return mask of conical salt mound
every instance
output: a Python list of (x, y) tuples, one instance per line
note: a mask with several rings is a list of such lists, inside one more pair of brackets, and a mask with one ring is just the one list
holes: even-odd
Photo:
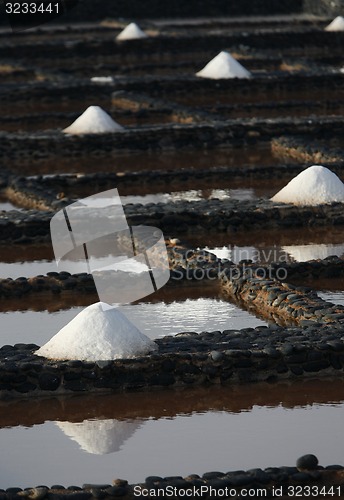
[(146, 38), (149, 36), (144, 32), (143, 32), (139, 26), (135, 23), (131, 23), (125, 27), (117, 36), (116, 39), (120, 41), (126, 40), (141, 39)]
[(146, 354), (157, 349), (156, 344), (138, 330), (118, 308), (113, 308), (102, 302), (98, 302), (86, 308), (80, 313), (35, 353), (46, 358), (60, 360), (78, 360), (91, 361), (133, 358)]
[(325, 167), (319, 165), (315, 165), (306, 169), (289, 182), (286, 186), (275, 195), (271, 200), (275, 202), (289, 203), (297, 205), (314, 205), (325, 204), (335, 202), (344, 202), (344, 185), (340, 179), (335, 174)]
[(344, 31), (344, 18), (341, 16), (337, 16), (329, 25), (325, 27), (325, 30), (328, 31)]
[(196, 76), (205, 78), (218, 79), (241, 78), (249, 78), (253, 75), (247, 70), (226, 51), (222, 51), (213, 59), (200, 71), (196, 73)]
[(123, 127), (113, 120), (101, 107), (97, 106), (89, 106), (84, 113), (80, 116), (68, 127), (63, 130), (63, 132), (74, 135), (83, 134), (91, 134), (110, 133), (117, 132), (123, 130)]

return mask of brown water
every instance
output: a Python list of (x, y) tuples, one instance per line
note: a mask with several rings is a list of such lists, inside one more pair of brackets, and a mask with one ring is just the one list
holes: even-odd
[(321, 465), (343, 462), (342, 415), (344, 407), (344, 380), (317, 380), (294, 383), (265, 384), (191, 389), (147, 393), (61, 398), (0, 403), (0, 446), (5, 452), (0, 457), (0, 481), (3, 488), (15, 485), (24, 487), (42, 484), (81, 485), (86, 482), (109, 483), (116, 478), (124, 478), (132, 482), (139, 482), (149, 475), (163, 476), (197, 474), (213, 470), (223, 471), (285, 465), (293, 467), (297, 458), (306, 453), (313, 453), (318, 456)]
[[(263, 88), (255, 89), (251, 93), (249, 87), (241, 93), (237, 90), (231, 91), (229, 84), (227, 89), (212, 91), (210, 89), (204, 90), (205, 89), (196, 90), (191, 94), (183, 94), (182, 92), (164, 95), (159, 97), (177, 102), (179, 104), (196, 107), (201, 106), (237, 105), (240, 103), (250, 104), (293, 101), (301, 103), (303, 101), (317, 101), (326, 103), (328, 101), (329, 91), (327, 88), (319, 89), (309, 87), (305, 88), (289, 87), (291, 88), (283, 87), (283, 82), (278, 89), (278, 85), (273, 89), (267, 90)], [(335, 100), (344, 100), (344, 89), (336, 89)], [(215, 90), (216, 81), (214, 81), (214, 88)]]
[[(205, 178), (199, 178), (196, 170), (183, 174), (178, 178), (171, 176), (167, 178), (162, 177), (153, 183), (148, 181), (144, 183), (128, 184), (117, 184), (121, 199), (123, 204), (134, 203), (165, 203), (177, 201), (196, 201), (206, 199), (216, 199), (225, 200), (230, 198), (240, 200), (252, 200), (258, 198), (269, 198), (278, 192), (286, 183), (286, 178), (272, 179), (255, 179), (253, 175), (234, 177), (234, 173), (231, 177), (224, 178), (221, 173), (205, 174)], [(78, 185), (65, 186), (61, 188), (67, 197), (74, 199), (92, 195), (98, 189), (91, 183), (84, 182)], [(59, 188), (52, 178), (46, 185), (57, 192)], [(113, 180), (101, 185), (103, 190), (113, 187)], [(211, 178), (211, 187), (208, 186)]]
[[(54, 129), (58, 130), (62, 130), (68, 126), (81, 115), (86, 108), (80, 105), (76, 110), (74, 104), (72, 104), (73, 111), (79, 111), (76, 113), (69, 113), (67, 108), (65, 115), (61, 114), (53, 113), (53, 111), (43, 113), (34, 117), (31, 115), (18, 116), (16, 120), (4, 117), (0, 120), (0, 129), (9, 132), (35, 132)], [(131, 126), (136, 127), (146, 125), (151, 125), (164, 124), (173, 122), (169, 113), (147, 113), (143, 114), (135, 113), (122, 113), (115, 110), (112, 113), (108, 112), (113, 119), (122, 126)]]

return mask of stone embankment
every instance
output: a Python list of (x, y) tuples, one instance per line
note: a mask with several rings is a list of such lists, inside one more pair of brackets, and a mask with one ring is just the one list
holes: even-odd
[(264, 469), (257, 468), (246, 471), (235, 471), (223, 472), (215, 471), (207, 472), (202, 475), (192, 474), (185, 477), (179, 476), (171, 476), (167, 477), (153, 476), (147, 477), (143, 483), (129, 484), (125, 479), (116, 479), (107, 484), (84, 483), (82, 487), (74, 486), (65, 487), (56, 483), (50, 487), (42, 485), (36, 487), (23, 489), (14, 487), (0, 491), (0, 499), (5, 500), (21, 500), (25, 498), (29, 500), (77, 500), (108, 499), (118, 497), (130, 500), (140, 497), (152, 498), (161, 497), (183, 498), (187, 497), (196, 498), (230, 498), (251, 497), (278, 498), (286, 499), (294, 496), (318, 498), (334, 498), (343, 496), (344, 480), (344, 467), (339, 465), (319, 466), (317, 457), (311, 454), (300, 456), (296, 462), (296, 466), (268, 467)]
[(158, 347), (157, 353), (132, 360), (118, 360), (93, 363), (78, 361), (52, 361), (35, 355), (38, 346), (31, 344), (6, 345), (0, 348), (0, 397), (5, 399), (31, 396), (88, 392), (95, 391), (116, 391), (147, 390), (188, 385), (203, 385), (267, 381), (320, 375), (324, 376), (329, 375), (342, 376), (344, 364), (344, 322), (311, 322), (301, 328), (272, 326), (231, 330), (198, 333), (194, 332), (185, 332), (172, 337), (168, 336), (156, 340)]

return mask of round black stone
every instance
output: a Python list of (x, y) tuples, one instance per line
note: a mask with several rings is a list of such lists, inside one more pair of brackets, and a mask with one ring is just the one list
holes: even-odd
[(311, 454), (306, 454), (308, 455), (304, 455), (297, 459), (296, 465), (298, 469), (304, 469), (313, 470), (317, 468), (318, 464), (318, 459), (315, 455)]

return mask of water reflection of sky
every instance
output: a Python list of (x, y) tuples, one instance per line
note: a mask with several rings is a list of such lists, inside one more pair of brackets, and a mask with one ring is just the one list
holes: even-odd
[[(267, 263), (272, 262), (298, 261), (298, 262), (316, 259), (323, 259), (330, 256), (335, 255), (340, 257), (344, 256), (344, 244), (312, 244), (290, 245), (265, 245), (249, 246), (231, 244), (220, 246), (208, 244), (204, 249), (215, 254), (218, 258), (231, 260), (236, 263), (244, 259), (249, 259), (255, 262)], [(0, 276), (4, 278), (10, 277), (14, 279), (23, 276), (29, 277), (47, 273), (53, 271), (63, 270), (62, 267), (58, 269), (54, 260), (46, 259), (37, 260), (22, 262), (0, 262)], [(124, 260), (116, 266), (122, 269), (126, 269), (126, 264)], [(84, 272), (83, 263), (80, 267), (80, 272)], [(141, 270), (141, 266), (137, 266), (137, 273)], [(74, 269), (78, 265), (73, 262)], [(67, 260), (66, 270), (69, 264)]]
[(204, 189), (172, 192), (168, 193), (147, 194), (142, 196), (137, 195), (131, 196), (121, 196), (122, 204), (136, 203), (140, 203), (144, 205), (150, 203), (164, 203), (182, 201), (197, 201), (205, 199), (215, 199), (224, 200), (228, 199), (247, 200), (251, 200), (257, 198), (253, 189), (248, 188), (246, 189)]
[[(240, 309), (228, 302), (214, 298), (200, 298), (195, 300), (189, 299), (182, 301), (148, 303), (144, 301), (134, 305), (123, 306), (122, 311), (139, 329), (149, 337), (153, 339), (161, 336), (175, 334), (184, 331), (209, 331), (255, 327), (266, 323), (245, 311)], [(0, 319), (1, 332), (0, 337), (0, 345), (24, 342), (35, 343), (41, 346), (45, 343), (80, 312), (85, 308), (83, 307), (75, 307), (68, 310), (63, 310), (52, 313), (46, 311), (38, 312), (30, 311), (0, 312)]]

